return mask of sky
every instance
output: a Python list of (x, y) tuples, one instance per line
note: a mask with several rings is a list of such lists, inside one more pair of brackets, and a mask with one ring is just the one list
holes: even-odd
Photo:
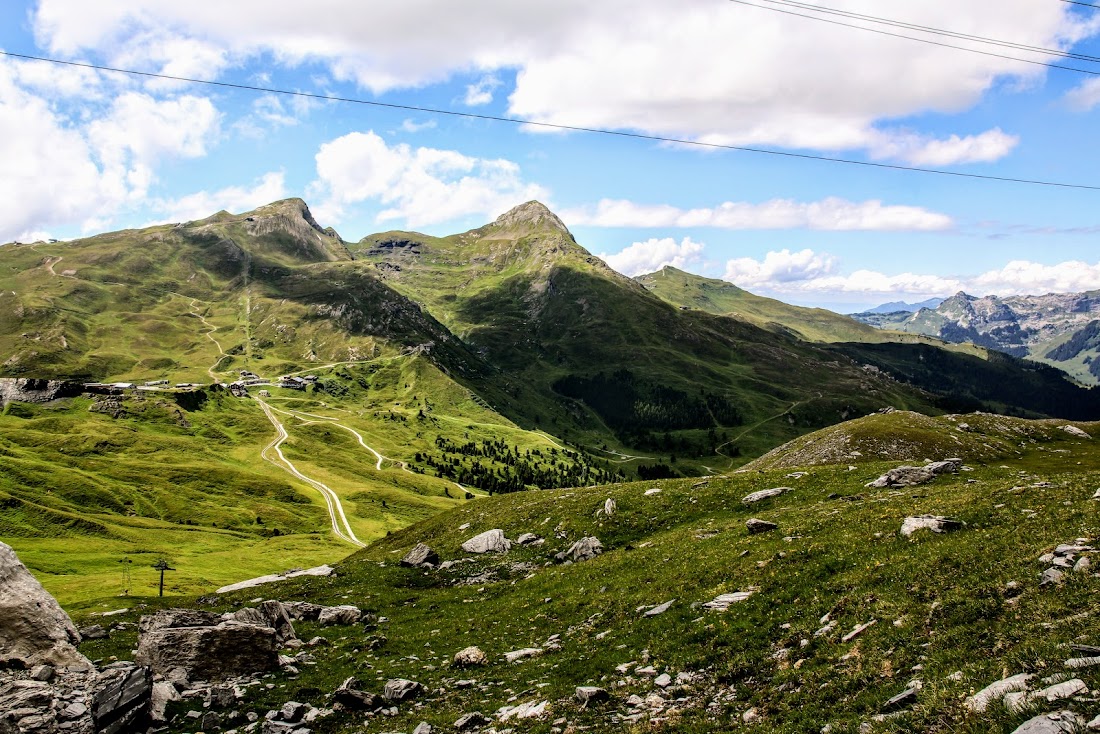
[[(1072, 292), (1100, 288), (1100, 189), (1100, 169), (1100, 57), (1100, 11), (1061, 0), (924, 0), (919, 3), (825, 0), (797, 5), (790, 0), (463, 0), (315, 0), (306, 6), (281, 0), (96, 0), (8, 0), (0, 6), (0, 52), (222, 83), (216, 86), (0, 56), (0, 242), (69, 239), (112, 230), (202, 218), (222, 209), (238, 213), (281, 198), (302, 197), (319, 221), (352, 242), (374, 232), (398, 229), (445, 235), (480, 226), (517, 204), (537, 198), (560, 215), (581, 244), (630, 277), (670, 265), (790, 302), (852, 312), (887, 301), (917, 301), (963, 290), (974, 295)], [(1022, 179), (1075, 186), (1024, 184), (970, 176)], [(599, 129), (627, 135), (561, 130), (554, 125)], [(965, 176), (908, 171), (883, 166), (932, 169)], [(878, 166), (843, 164), (814, 158), (844, 159)]]

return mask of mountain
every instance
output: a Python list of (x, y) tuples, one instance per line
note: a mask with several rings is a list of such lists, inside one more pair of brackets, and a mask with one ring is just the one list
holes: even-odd
[(912, 314), (893, 313), (879, 316), (859, 314), (854, 317), (873, 325), (893, 330), (934, 336), (953, 343), (970, 343), (1056, 366), (1087, 384), (1100, 383), (1100, 370), (1097, 334), (1100, 318), (1100, 290), (1074, 294), (1049, 294), (1041, 296), (976, 297), (960, 292), (933, 308), (924, 308)]
[(851, 341), (889, 341), (890, 337), (873, 328), (849, 318), (824, 309), (797, 307), (777, 300), (755, 295), (723, 280), (706, 278), (667, 266), (657, 272), (638, 276), (634, 279), (660, 298), (676, 306), (686, 309), (696, 309), (719, 315), (724, 315), (743, 320), (765, 329), (784, 330), (804, 340), (826, 342)]
[(388, 231), (350, 244), (316, 222), (303, 201), (292, 199), (245, 212), (64, 242), (0, 247), (0, 508), (0, 537), (25, 553), (50, 590), (81, 597), (125, 586), (119, 561), (172, 560), (169, 589), (179, 594), (234, 580), (235, 576), (334, 561), (354, 547), (439, 512), (497, 493), (726, 472), (801, 434), (889, 407), (930, 413), (980, 409), (1036, 417), (1090, 418), (1100, 415), (1100, 395), (1070, 383), (1058, 372), (995, 353), (946, 351), (930, 344), (814, 343), (801, 338), (830, 320), (798, 325), (799, 309), (788, 310), (789, 328), (762, 328), (745, 320), (672, 305), (584, 250), (556, 215), (537, 202), (523, 204), (483, 227), (447, 237)]
[(945, 299), (943, 298), (933, 297), (917, 303), (909, 303), (901, 301), (888, 302), (867, 310), (853, 316), (860, 316), (872, 314), (890, 314), (902, 312), (913, 313), (923, 308), (934, 309), (942, 303)]

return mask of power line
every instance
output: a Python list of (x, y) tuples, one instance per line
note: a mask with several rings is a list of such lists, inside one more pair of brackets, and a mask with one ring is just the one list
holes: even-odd
[(1062, 0), (1060, 1), (1069, 4), (1081, 6), (1091, 8), (1095, 10), (1100, 10), (1100, 6), (1076, 0)]
[(978, 42), (1015, 49), (1092, 62), (1100, 62), (1100, 57), (1019, 43), (926, 26), (918, 24), (836, 9), (793, 0), (763, 0), (763, 2), (856, 19), (875, 23), (925, 32), (930, 34)]
[(1076, 72), (1093, 76), (1100, 76), (1100, 71), (1085, 69), (1040, 61), (1026, 59), (942, 42), (929, 39), (916, 37), (844, 22), (769, 6), (755, 4), (746, 0), (728, 0), (742, 5), (809, 19), (892, 37), (905, 39), (946, 48), (950, 48), (987, 56), (1009, 60), (1022, 63)]
[(716, 150), (727, 150), (874, 168), (990, 181), (1062, 188), (1100, 191), (1100, 185), (1093, 185), (981, 174), (832, 157), (763, 148), (714, 143), (634, 132), (528, 120), (517, 118), (377, 101), (229, 82), (200, 79), (43, 57), (0, 50), (0, 56), (93, 70), (230, 89), (361, 105), (386, 109), (407, 111), (573, 132), (581, 132)]

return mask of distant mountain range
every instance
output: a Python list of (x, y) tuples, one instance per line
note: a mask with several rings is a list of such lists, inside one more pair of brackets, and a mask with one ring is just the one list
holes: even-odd
[(916, 303), (908, 303), (900, 301), (889, 302), (865, 311), (861, 314), (883, 314), (903, 312), (915, 312), (923, 308), (927, 308), (934, 309), (946, 299), (935, 297)]
[(887, 313), (877, 310), (852, 315), (860, 322), (888, 330), (931, 336), (955, 343), (969, 343), (1056, 366), (1086, 384), (1100, 384), (1100, 290), (1081, 293), (1005, 297), (989, 296), (979, 298), (960, 292), (933, 307), (924, 307), (914, 313), (902, 312)]

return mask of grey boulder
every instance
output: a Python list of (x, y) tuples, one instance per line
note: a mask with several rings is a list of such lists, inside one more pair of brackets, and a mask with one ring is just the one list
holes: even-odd
[(512, 544), (501, 529), (492, 529), (479, 534), (468, 540), (461, 545), (463, 550), (470, 553), (481, 554), (492, 552), (502, 553), (509, 552)]
[(415, 547), (408, 552), (400, 561), (400, 565), (408, 567), (437, 566), (440, 561), (438, 554), (424, 543), (418, 543)]

